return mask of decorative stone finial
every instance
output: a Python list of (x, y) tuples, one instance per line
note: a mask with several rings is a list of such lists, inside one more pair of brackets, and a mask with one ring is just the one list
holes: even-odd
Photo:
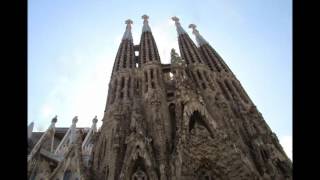
[(72, 123), (75, 124), (78, 122), (78, 116), (76, 116), (72, 119)]
[(125, 24), (127, 24), (125, 33), (124, 34), (122, 40), (129, 39), (127, 40), (132, 40), (131, 28), (131, 24), (133, 24), (133, 21), (131, 19), (127, 19), (125, 22)]
[(174, 23), (179, 23), (179, 18), (175, 16), (171, 18), (173, 19), (172, 20), (176, 22)]
[(142, 19), (144, 19), (142, 32), (148, 32), (146, 31), (151, 32), (151, 30), (148, 24), (148, 22), (149, 16), (145, 15), (144, 16), (143, 14)]
[(189, 28), (192, 28), (193, 32), (193, 33), (196, 37), (196, 40), (199, 46), (206, 44), (208, 44), (206, 40), (201, 36), (199, 32), (196, 28), (197, 26), (195, 24), (191, 24), (190, 23)]
[(98, 121), (98, 120), (96, 115), (92, 121), (95, 125)]
[(57, 114), (51, 121), (52, 124), (55, 124), (57, 121)]
[(144, 18), (144, 21), (148, 21), (149, 17), (148, 15), (144, 14), (142, 17), (143, 20)]
[(189, 27), (190, 28), (194, 29), (193, 30), (193, 32), (197, 31), (196, 27), (198, 27), (194, 24), (190, 24)]
[(133, 22), (131, 19), (127, 19), (125, 22), (125, 24), (129, 25), (129, 26), (134, 23)]
[(179, 35), (182, 34), (186, 34), (186, 33), (183, 28), (182, 28), (180, 24), (179, 19), (179, 18), (175, 16), (171, 18), (173, 19), (171, 20), (175, 21), (176, 28)]

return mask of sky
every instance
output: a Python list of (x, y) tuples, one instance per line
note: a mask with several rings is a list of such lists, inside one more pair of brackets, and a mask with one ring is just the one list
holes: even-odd
[[(271, 128), (277, 135), (288, 156), (292, 159), (292, 2), (288, 0), (270, 0), (266, 1), (248, 0), (163, 0), (159, 1), (143, 0), (130, 1), (118, 0), (68, 0), (29, 0), (28, 5), (28, 124), (34, 121), (34, 131), (45, 131), (49, 126), (52, 118), (57, 114), (58, 118), (57, 127), (70, 127), (73, 116), (78, 116), (77, 127), (90, 127), (95, 114), (101, 121), (106, 102), (109, 81), (115, 57), (122, 37), (125, 30), (125, 20), (129, 19), (133, 20), (132, 32), (134, 44), (139, 44), (143, 21), (141, 17), (144, 13), (150, 17), (149, 21), (160, 55), (162, 63), (170, 63), (170, 51), (172, 47), (178, 51), (177, 33), (171, 17), (176, 16), (180, 18), (181, 25), (195, 42), (195, 38), (192, 34), (192, 30), (188, 28), (189, 24), (194, 23), (201, 34), (221, 56), (236, 76)], [(101, 126), (100, 120), (97, 126)]]

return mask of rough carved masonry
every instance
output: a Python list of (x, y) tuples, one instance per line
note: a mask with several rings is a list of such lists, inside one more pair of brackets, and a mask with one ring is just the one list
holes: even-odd
[(267, 125), (262, 116), (248, 96), (235, 76), (223, 60), (213, 48), (199, 33), (194, 24), (190, 24), (197, 41), (197, 47), (182, 27), (177, 17), (173, 17), (178, 35), (178, 40), (181, 57), (172, 48), (171, 55), (171, 64), (162, 64), (160, 58), (155, 40), (148, 22), (148, 16), (144, 14), (140, 44), (134, 46), (131, 31), (132, 20), (126, 20), (126, 29), (116, 56), (110, 81), (107, 101), (101, 128), (97, 131), (96, 124), (98, 118), (94, 117), (92, 128), (76, 128), (77, 116), (72, 121), (71, 128), (56, 128), (57, 117), (53, 118), (52, 123), (46, 132), (32, 132), (33, 123), (29, 128), (28, 141), (29, 145), (28, 154), (28, 178), (38, 180), (178, 180), (283, 180), (292, 179), (292, 163), (288, 158), (281, 146), (276, 136)]

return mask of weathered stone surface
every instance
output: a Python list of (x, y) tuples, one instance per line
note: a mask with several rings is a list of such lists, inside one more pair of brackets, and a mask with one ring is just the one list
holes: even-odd
[[(75, 141), (65, 145), (64, 155), (36, 152), (28, 163), (30, 179), (63, 179), (122, 180), (232, 180), (292, 179), (292, 164), (282, 148), (276, 136), (267, 125), (262, 116), (250, 99), (235, 76), (217, 53), (192, 25), (201, 47), (197, 47), (183, 29), (178, 18), (173, 18), (176, 22), (178, 33), (178, 39), (181, 57), (172, 49), (171, 54), (171, 64), (161, 65), (158, 50), (149, 25), (144, 14), (144, 26), (139, 45), (133, 45), (131, 34), (131, 25), (132, 21), (128, 21), (126, 32), (117, 53), (110, 83), (106, 108), (101, 128), (97, 132), (94, 125), (89, 131), (79, 128), (73, 134)], [(50, 150), (51, 144), (55, 150), (63, 137), (63, 133), (52, 142), (49, 137), (36, 146), (43, 150)], [(34, 144), (41, 137), (35, 132), (30, 141), (30, 145)], [(134, 51), (138, 51), (140, 56), (136, 57)]]

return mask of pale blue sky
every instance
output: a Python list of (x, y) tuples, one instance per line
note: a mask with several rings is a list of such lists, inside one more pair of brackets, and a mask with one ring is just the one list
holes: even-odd
[(160, 1), (140, 0), (133, 1), (113, 0), (78, 0), (74, 1), (58, 0), (29, 0), (28, 5), (28, 123), (34, 122), (36, 131), (45, 130), (49, 125), (52, 117), (57, 114), (58, 118), (57, 126), (70, 126), (72, 118), (77, 114), (79, 118), (78, 126), (91, 126), (91, 121), (96, 114), (101, 120), (105, 105), (111, 71), (118, 47), (125, 28), (124, 21), (129, 18), (134, 22), (132, 30), (135, 45), (139, 43), (142, 26), (141, 15), (146, 14), (150, 16), (149, 20), (160, 54), (163, 63), (169, 63), (170, 48), (178, 48), (177, 35), (175, 28), (170, 18), (174, 16), (178, 16), (183, 27), (189, 34), (194, 41), (195, 39), (188, 27), (190, 23), (196, 24), (201, 34), (219, 53), (240, 81), (250, 97), (258, 108), (271, 128), (277, 135), (288, 154), (291, 156), (292, 130), (292, 2), (288, 0), (270, 0), (266, 1), (252, 0), (205, 0), (201, 1), (181, 0), (164, 0)]

